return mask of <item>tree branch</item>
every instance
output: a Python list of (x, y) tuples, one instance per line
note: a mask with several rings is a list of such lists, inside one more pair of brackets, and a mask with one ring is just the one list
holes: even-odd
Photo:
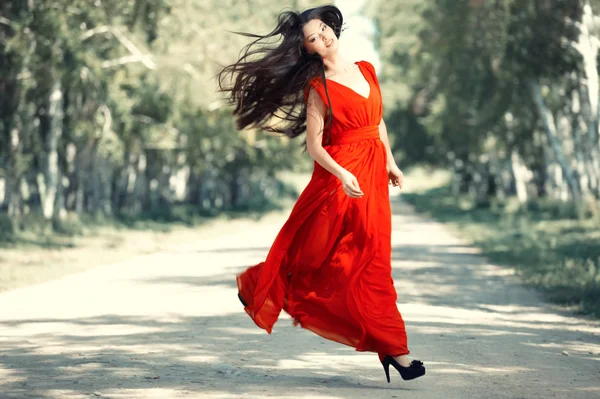
[(142, 52), (126, 37), (118, 30), (118, 29), (114, 28), (110, 30), (115, 36), (131, 53), (133, 55), (138, 57), (140, 62), (141, 62), (149, 69), (155, 70), (156, 64), (151, 60), (150, 56), (142, 54)]
[[(108, 68), (136, 62), (142, 62), (143, 64), (143, 60), (138, 56), (134, 55), (128, 55), (130, 56), (125, 56), (115, 59), (102, 62), (101, 67), (104, 68)], [(154, 67), (153, 67), (149, 69), (154, 69)]]
[(111, 27), (107, 26), (102, 26), (91, 29), (83, 33), (80, 37), (82, 40), (86, 40), (95, 35), (98, 34), (104, 33), (111, 32)]
[(82, 40), (86, 40), (97, 34), (106, 33), (110, 33), (132, 54), (129, 56), (121, 57), (115, 60), (104, 61), (101, 66), (104, 68), (135, 62), (140, 62), (149, 69), (153, 70), (156, 69), (156, 65), (150, 55), (142, 53), (140, 49), (117, 28), (108, 26), (101, 26), (84, 32), (80, 37)]
[(13, 22), (10, 20), (4, 17), (0, 16), (0, 24), (4, 24), (4, 25), (12, 27), (13, 26)]

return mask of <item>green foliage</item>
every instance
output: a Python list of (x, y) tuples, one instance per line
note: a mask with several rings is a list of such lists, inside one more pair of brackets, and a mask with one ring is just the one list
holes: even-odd
[[(599, 1), (507, 0), (492, 2), (478, 0), (430, 0), (422, 2), (377, 2), (374, 13), (380, 32), (380, 48), (384, 66), (381, 75), (382, 88), (390, 100), (384, 104), (395, 157), (405, 165), (427, 163), (453, 169), (461, 192), (477, 193), (478, 201), (485, 203), (495, 197), (509, 197), (516, 194), (517, 180), (526, 181), (529, 198), (551, 197), (562, 200), (563, 186), (568, 185), (568, 198), (578, 198), (577, 187), (588, 197), (600, 199), (600, 170), (593, 159), (598, 158), (598, 116), (592, 113), (587, 90), (594, 90), (594, 71), (584, 64), (581, 49), (576, 47), (585, 26), (597, 39), (598, 29), (594, 24), (598, 17), (584, 19), (584, 6), (600, 7)], [(532, 87), (541, 87), (541, 103), (534, 100)], [(516, 175), (517, 159), (527, 171)], [(556, 125), (555, 133), (548, 118)]]
[[(272, 30), (281, 7), (266, 1), (247, 3), (206, 1), (134, 0), (100, 0), (92, 2), (77, 0), (25, 2), (15, 0), (2, 3), (0, 13), (4, 18), (0, 24), (0, 117), (0, 176), (10, 183), (5, 201), (0, 210), (10, 212), (9, 219), (27, 218), (27, 223), (15, 224), (29, 229), (40, 214), (42, 192), (54, 179), (59, 182), (51, 225), (58, 233), (77, 234), (78, 224), (88, 216), (110, 215), (147, 216), (171, 220), (175, 207), (186, 204), (205, 214), (237, 210), (264, 209), (288, 192), (277, 179), (275, 172), (309, 162), (301, 153), (301, 143), (258, 132), (237, 132), (230, 109), (224, 107), (214, 77), (223, 64), (231, 62), (248, 39), (234, 34), (229, 31), (266, 32)], [(291, 6), (301, 8), (315, 5), (315, 1), (297, 1)], [(58, 88), (60, 103), (51, 98)], [(51, 168), (56, 153), (58, 171)], [(51, 111), (51, 104), (61, 104), (58, 110)]]
[(505, 67), (510, 68), (512, 73), (521, 75), (524, 80), (530, 76), (555, 78), (563, 76), (577, 68), (580, 57), (577, 53), (568, 43), (577, 39), (579, 32), (576, 22), (581, 20), (584, 2), (568, 0), (538, 0), (526, 2), (513, 1), (509, 2), (509, 18), (506, 25), (506, 31), (507, 37), (504, 50)]
[(0, 213), (0, 242), (4, 242), (13, 241), (15, 234), (15, 228), (13, 220), (6, 215)]

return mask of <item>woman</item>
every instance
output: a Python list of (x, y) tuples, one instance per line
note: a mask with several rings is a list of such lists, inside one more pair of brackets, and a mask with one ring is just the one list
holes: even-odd
[[(391, 217), (388, 182), (402, 188), (403, 176), (393, 159), (382, 114), (381, 94), (373, 65), (365, 61), (348, 65), (337, 52), (343, 17), (338, 8), (328, 5), (299, 13), (291, 11), (280, 14), (277, 28), (265, 36), (241, 33), (256, 39), (246, 47), (239, 61), (223, 69), (219, 75), (220, 90), (228, 92), (234, 105), (238, 128), (250, 126), (295, 137), (306, 131), (306, 149), (315, 162), (311, 181), (302, 193), (272, 246), (265, 261), (248, 269), (237, 277), (239, 298), (256, 324), (270, 333), (282, 309), (292, 316), (295, 323), (324, 337), (354, 347), (359, 351), (377, 352), (389, 382), (389, 365), (395, 367), (406, 381), (426, 374), (424, 364), (417, 360), (410, 361), (404, 322), (396, 306), (396, 293), (391, 275)], [(224, 75), (231, 73), (234, 83), (225, 89), (222, 83)], [(273, 44), (273, 38), (283, 38), (281, 42)]]

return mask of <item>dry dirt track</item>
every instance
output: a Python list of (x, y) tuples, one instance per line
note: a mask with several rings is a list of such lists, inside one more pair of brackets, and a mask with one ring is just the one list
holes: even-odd
[(259, 222), (232, 222), (202, 241), (183, 244), (176, 250), (144, 256), (70, 276), (62, 279), (0, 294), (0, 398), (276, 398), (332, 399), (350, 398), (600, 398), (600, 324), (560, 312), (543, 303), (535, 292), (518, 287), (510, 271), (492, 265), (437, 223), (415, 215), (410, 207), (394, 199), (393, 267), (400, 308), (407, 323), (410, 350), (428, 366), (426, 378), (406, 383), (396, 374), (388, 386), (375, 354), (359, 353), (292, 326), (291, 321), (283, 314), (271, 336), (256, 328), (237, 301), (234, 275), (247, 266), (261, 261), (287, 214), (272, 215)]

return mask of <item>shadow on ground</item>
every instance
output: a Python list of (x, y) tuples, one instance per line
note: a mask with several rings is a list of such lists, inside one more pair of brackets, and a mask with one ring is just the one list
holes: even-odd
[[(224, 245), (198, 251), (164, 254), (155, 267), (146, 263), (132, 267), (134, 274), (118, 276), (109, 284), (102, 282), (91, 295), (116, 296), (123, 304), (123, 310), (86, 317), (20, 317), (0, 319), (0, 390), (4, 398), (87, 397), (96, 393), (95, 397), (150, 397), (149, 390), (166, 398), (178, 398), (193, 393), (212, 398), (275, 396), (281, 398), (391, 398), (409, 395), (426, 398), (484, 397), (492, 391), (494, 397), (541, 397), (564, 394), (573, 397), (586, 397), (596, 391), (600, 360), (600, 340), (597, 326), (548, 308), (535, 294), (517, 285), (508, 270), (491, 265), (472, 248), (445, 236), (433, 222), (419, 219), (409, 211), (394, 207), (393, 273), (400, 309), (405, 319), (412, 353), (425, 361), (428, 368), (427, 378), (406, 384), (396, 374), (392, 385), (387, 384), (375, 354), (358, 354), (351, 348), (336, 344), (294, 326), (284, 314), (270, 336), (253, 324), (236, 298), (235, 275), (249, 266), (231, 262), (233, 255), (254, 261), (267, 254), (265, 244), (246, 248)], [(129, 309), (124, 305), (145, 295), (152, 305)], [(50, 316), (53, 307), (40, 298), (40, 303), (22, 306), (47, 307)]]

